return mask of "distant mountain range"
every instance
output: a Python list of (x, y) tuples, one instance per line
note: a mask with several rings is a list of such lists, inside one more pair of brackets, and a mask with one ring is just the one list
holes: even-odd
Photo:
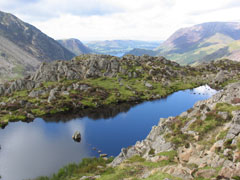
[(40, 62), (48, 62), (59, 59), (64, 60), (70, 59), (75, 56), (74, 54), (65, 48), (56, 41), (49, 37), (33, 26), (29, 24), (22, 21), (12, 14), (6, 13), (0, 11), (0, 79), (7, 78), (15, 78), (24, 74), (30, 72), (38, 66)]
[[(73, 39), (70, 39), (58, 40), (59, 43), (67, 49), (77, 55), (84, 54), (104, 54), (116, 56), (122, 56), (126, 53), (131, 50), (137, 55), (139, 50), (140, 54), (144, 52), (151, 54), (151, 51), (159, 46), (161, 44), (160, 40), (159, 42), (131, 40), (114, 40), (98, 41), (94, 41), (86, 42), (84, 45), (80, 40), (72, 38)], [(154, 56), (155, 55), (155, 51), (153, 51)]]
[[(159, 56), (158, 55), (164, 56), (181, 64), (198, 64), (202, 62), (209, 61), (222, 58), (228, 58), (239, 61), (240, 59), (240, 23), (232, 22), (208, 22), (210, 23), (205, 23), (186, 28), (183, 28), (177, 31), (164, 42), (157, 48), (152, 52), (148, 53), (147, 51), (142, 50), (142, 52), (138, 50), (137, 55), (141, 55), (145, 53), (151, 55)], [(127, 53), (136, 55), (134, 50)]]
[(41, 62), (48, 62), (56, 60), (70, 60), (76, 55), (93, 53), (100, 54), (108, 54), (116, 56), (121, 56), (125, 54), (141, 55), (146, 54), (153, 56), (164, 56), (181, 64), (199, 64), (203, 62), (224, 58), (240, 61), (240, 23), (235, 22), (215, 22), (205, 23), (186, 28), (183, 28), (177, 31), (164, 42), (158, 41), (152, 42), (132, 40), (91, 41), (84, 44), (78, 39), (55, 40), (43, 33), (35, 27), (22, 21), (12, 14), (6, 13), (0, 11), (0, 83), (2, 79), (9, 79), (21, 77), (26, 74), (35, 70)]
[(141, 56), (145, 54), (152, 56), (157, 56), (157, 52), (153, 50), (150, 50), (138, 48), (135, 48), (130, 51), (125, 53), (124, 55), (132, 54), (133, 55), (137, 56)]
[(161, 42), (149, 42), (143, 41), (123, 40), (101, 41), (88, 42), (86, 46), (79, 40), (75, 39), (55, 40), (43, 33), (35, 27), (29, 24), (24, 22), (15, 16), (9, 13), (1, 12), (0, 10), (0, 82), (4, 79), (13, 79), (21, 77), (33, 71), (38, 67), (41, 62), (47, 62), (57, 60), (68, 60), (72, 59), (76, 55), (93, 53), (100, 54), (107, 54), (119, 56), (125, 54), (126, 52), (135, 48), (142, 48), (150, 50), (155, 48), (159, 46)]
[(161, 43), (161, 41), (147, 41), (129, 40), (107, 40), (105, 41), (94, 41), (86, 42), (85, 44), (91, 49), (95, 52), (102, 54), (107, 54), (115, 56), (121, 56), (135, 48), (139, 48), (148, 50), (152, 50), (158, 47)]
[(59, 43), (67, 49), (76, 55), (86, 54), (90, 54), (95, 52), (89, 48), (82, 43), (81, 41), (77, 39), (72, 38), (70, 39), (58, 40)]

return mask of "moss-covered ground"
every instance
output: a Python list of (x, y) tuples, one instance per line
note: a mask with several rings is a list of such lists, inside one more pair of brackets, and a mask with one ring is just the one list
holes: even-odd
[[(65, 95), (58, 93), (56, 94), (56, 98), (52, 103), (48, 103), (49, 92), (38, 97), (29, 97), (28, 95), (31, 91), (26, 90), (22, 91), (17, 91), (10, 95), (0, 97), (0, 102), (7, 104), (1, 108), (0, 117), (0, 126), (6, 125), (9, 121), (26, 120), (28, 119), (27, 114), (31, 113), (35, 117), (40, 117), (52, 115), (58, 113), (69, 112), (77, 109), (96, 108), (100, 107), (104, 105), (117, 104), (124, 102), (134, 101), (138, 102), (160, 98), (164, 97), (174, 92), (181, 90), (197, 87), (199, 84), (194, 82), (184, 83), (177, 79), (173, 81), (167, 87), (158, 82), (148, 81), (143, 80), (140, 78), (130, 78), (122, 76), (120, 84), (117, 77), (109, 78), (103, 77), (92, 79), (87, 79), (78, 81), (74, 80), (73, 81), (65, 80), (58, 82), (46, 82), (42, 84), (42, 86), (33, 90), (45, 90), (49, 88), (60, 87), (67, 87), (75, 83), (84, 84), (90, 87), (87, 91), (71, 90), (70, 89), (69, 94)], [(147, 81), (153, 86), (149, 88), (144, 85)]]

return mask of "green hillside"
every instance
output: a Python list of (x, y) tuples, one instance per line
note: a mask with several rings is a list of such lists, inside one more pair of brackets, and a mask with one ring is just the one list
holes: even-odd
[[(164, 53), (166, 57), (177, 62), (181, 64), (191, 64), (197, 61), (208, 61), (224, 57), (231, 53), (233, 50), (231, 49), (235, 49), (239, 48), (237, 43), (233, 43), (236, 42), (230, 37), (223, 34), (217, 33), (216, 34), (204, 40), (197, 45), (193, 50), (185, 52), (186, 53), (170, 53), (166, 52)], [(234, 48), (230, 49), (229, 50), (230, 45)]]
[(203, 62), (215, 60), (216, 59), (227, 58), (238, 61), (240, 60), (240, 29), (239, 23), (229, 22), (212, 22), (200, 24), (190, 27), (180, 29), (170, 36), (169, 38), (153, 51), (148, 51), (145, 49), (139, 49), (133, 50), (125, 54), (140, 55), (145, 54), (159, 56), (164, 56), (171, 60), (175, 61), (183, 65), (190, 64), (199, 64)]

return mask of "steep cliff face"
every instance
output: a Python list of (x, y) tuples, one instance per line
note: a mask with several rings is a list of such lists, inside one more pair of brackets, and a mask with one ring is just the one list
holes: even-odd
[(164, 42), (159, 48), (163, 47), (167, 49), (170, 49), (172, 52), (181, 53), (188, 51), (190, 49), (195, 47), (205, 40), (218, 34), (218, 40), (224, 40), (220, 38), (224, 37), (222, 36), (228, 37), (228, 39), (224, 38), (225, 41), (227, 42), (235, 40), (239, 40), (240, 38), (239, 31), (240, 33), (240, 23), (230, 22), (208, 22), (210, 23), (206, 23), (200, 24), (190, 27), (180, 29), (177, 31)]
[(3, 38), (4, 37), (12, 42), (25, 51), (32, 55), (36, 58), (41, 61), (46, 61), (70, 59), (75, 55), (69, 51), (62, 46), (56, 41), (53, 39), (49, 37), (33, 26), (29, 24), (22, 21), (15, 16), (11, 14), (2, 12), (0, 12), (0, 34)]
[[(163, 55), (170, 59), (182, 64), (189, 64), (198, 63), (206, 61), (210, 61), (225, 57), (232, 57), (232, 60), (240, 60), (235, 56), (231, 56), (234, 52), (233, 48), (235, 48), (240, 37), (239, 35), (240, 29), (240, 23), (234, 22), (211, 22), (207, 23), (200, 24), (190, 27), (180, 29), (167, 39), (157, 50), (159, 55)], [(240, 46), (237, 46), (238, 51)]]
[(239, 43), (240, 35), (239, 37), (240, 27), (240, 23), (236, 22), (210, 22), (208, 23), (204, 23), (185, 28), (181, 28), (174, 33), (165, 41), (157, 48), (153, 51), (146, 50), (142, 49), (135, 49), (125, 54), (141, 55), (146, 54), (157, 56), (158, 55), (163, 56), (180, 64), (199, 64), (203, 62), (207, 62), (222, 58), (227, 58), (233, 60), (240, 61), (239, 51), (240, 47)]
[(185, 179), (208, 178), (228, 179), (240, 176), (240, 91), (240, 82), (228, 85), (228, 86), (208, 100), (201, 101), (196, 103), (193, 108), (176, 117), (161, 118), (159, 124), (153, 127), (151, 131), (145, 140), (138, 142), (133, 146), (126, 149), (124, 148), (120, 154), (114, 160), (111, 165), (115, 167), (126, 161), (126, 160), (135, 156), (140, 156), (151, 162), (159, 162), (170, 159), (169, 154), (174, 154), (173, 164), (169, 163), (150, 171), (148, 175), (152, 175), (157, 172), (167, 173), (177, 177)]
[(75, 56), (73, 53), (66, 49), (53, 39), (49, 37), (33, 26), (20, 20), (12, 14), (6, 13), (0, 11), (0, 61), (1, 59), (0, 68), (0, 79), (9, 79), (23, 76), (29, 72), (31, 72), (42, 62), (49, 62), (55, 60), (69, 60)]
[(59, 43), (64, 47), (73, 53), (78, 56), (78, 55), (85, 54), (89, 54), (93, 53), (93, 50), (92, 50), (83, 44), (80, 40), (76, 39), (65, 39), (63, 40), (58, 40)]
[(3, 37), (0, 34), (0, 82), (1, 84), (1, 80), (7, 80), (9, 79), (22, 77), (27, 74), (31, 72), (35, 69), (40, 65), (40, 61), (39, 60), (23, 50), (15, 44), (7, 39)]

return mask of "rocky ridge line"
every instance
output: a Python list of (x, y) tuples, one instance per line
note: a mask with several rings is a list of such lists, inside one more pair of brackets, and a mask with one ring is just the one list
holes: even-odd
[(126, 160), (135, 156), (140, 156), (151, 162), (159, 162), (168, 159), (168, 156), (160, 155), (165, 153), (175, 151), (174, 164), (157, 168), (146, 173), (149, 176), (157, 172), (167, 173), (179, 178), (188, 179), (202, 178), (223, 179), (230, 179), (240, 177), (240, 94), (240, 82), (231, 84), (224, 88), (224, 90), (218, 93), (211, 98), (207, 100), (197, 102), (192, 109), (189, 110), (176, 117), (161, 118), (158, 125), (153, 127), (151, 131), (144, 141), (139, 141), (133, 146), (122, 149), (120, 154), (115, 158), (111, 164), (111, 166), (115, 167), (126, 161)]
[(91, 108), (96, 108), (105, 105), (123, 103), (121, 102), (141, 101), (161, 98), (169, 94), (179, 90), (193, 88), (205, 84), (209, 84), (213, 87), (220, 88), (230, 82), (239, 80), (240, 70), (240, 63), (226, 60), (213, 62), (196, 67), (182, 66), (163, 57), (140, 56), (132, 56), (130, 55), (119, 58), (113, 56), (101, 55), (81, 55), (69, 61), (57, 61), (50, 63), (42, 63), (38, 70), (30, 76), (14, 81), (10, 81), (4, 84), (0, 85), (0, 107), (2, 111), (0, 113), (0, 124), (5, 124), (10, 121), (33, 119), (45, 115), (50, 115), (63, 112)]

